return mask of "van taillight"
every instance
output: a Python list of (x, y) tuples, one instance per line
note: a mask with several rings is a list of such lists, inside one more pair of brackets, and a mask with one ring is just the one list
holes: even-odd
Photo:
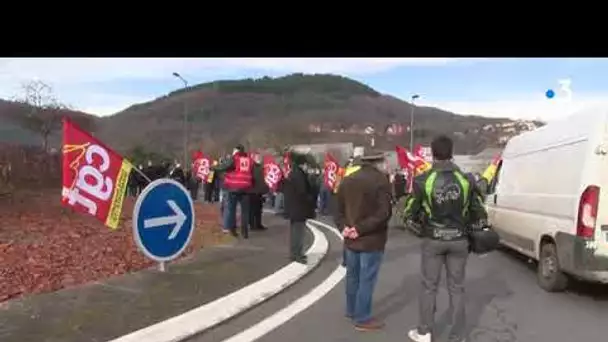
[(599, 203), (599, 197), (600, 187), (592, 185), (587, 187), (580, 197), (577, 226), (577, 236), (585, 238), (593, 238), (596, 224), (596, 221)]

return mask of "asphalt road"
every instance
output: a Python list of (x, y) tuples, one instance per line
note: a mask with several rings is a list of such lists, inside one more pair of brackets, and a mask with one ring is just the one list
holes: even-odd
[[(515, 341), (532, 342), (607, 341), (603, 325), (608, 321), (608, 287), (577, 283), (568, 292), (555, 294), (545, 292), (536, 285), (534, 265), (512, 252), (498, 251), (483, 257), (471, 255), (467, 270), (467, 286), (468, 342), (511, 342)], [(374, 299), (374, 311), (377, 317), (385, 321), (386, 325), (384, 331), (369, 333), (356, 332), (344, 316), (343, 280), (320, 300), (290, 320), (256, 340), (260, 342), (361, 341), (408, 341), (407, 331), (417, 323), (417, 314), (419, 283), (419, 248), (420, 240), (407, 232), (392, 230)], [(322, 282), (339, 264), (341, 246), (339, 240), (329, 233), (330, 252), (320, 267), (298, 284), (266, 303), (204, 335), (193, 338), (191, 342), (222, 341), (254, 325), (288, 305)], [(437, 319), (437, 341), (444, 341), (447, 323), (444, 315), (449, 303), (444, 282), (438, 296)]]

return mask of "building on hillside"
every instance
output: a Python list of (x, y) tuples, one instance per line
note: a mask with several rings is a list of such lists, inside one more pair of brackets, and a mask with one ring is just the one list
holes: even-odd
[(309, 153), (313, 155), (318, 161), (323, 161), (326, 152), (331, 152), (339, 161), (342, 164), (346, 162), (350, 156), (352, 156), (354, 149), (353, 143), (328, 143), (326, 144), (306, 144), (292, 145), (291, 148), (295, 151), (302, 153)]
[(403, 135), (405, 130), (404, 127), (404, 125), (394, 123), (386, 126), (384, 133), (387, 135), (392, 135), (394, 136)]
[(320, 133), (322, 130), (322, 128), (320, 124), (310, 124), (309, 127), (309, 132), (314, 133)]

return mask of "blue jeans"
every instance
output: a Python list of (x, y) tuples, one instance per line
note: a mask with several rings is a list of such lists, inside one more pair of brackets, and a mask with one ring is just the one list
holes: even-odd
[[(226, 207), (227, 197), (227, 191), (223, 189), (220, 189), (219, 196), (220, 208), (220, 212), (223, 222), (224, 214), (224, 208)], [(225, 229), (229, 229), (228, 228), (224, 226)]]
[(319, 193), (319, 211), (322, 215), (326, 215), (328, 212), (330, 196), (331, 196), (330, 190), (324, 185), (323, 184)]
[(236, 222), (237, 206), (240, 202), (241, 210), (241, 232), (244, 237), (247, 237), (249, 232), (248, 226), (249, 220), (249, 198), (246, 193), (238, 192), (228, 192), (225, 194), (226, 198), (224, 204), (224, 208), (223, 213), (224, 217), (224, 229), (229, 230), (234, 233), (236, 232)]
[(384, 251), (364, 252), (355, 251), (345, 248), (347, 273), (346, 276), (346, 315), (354, 320), (355, 323), (365, 323), (371, 319), (372, 299), (374, 290), (377, 280), (378, 273), (382, 262)]

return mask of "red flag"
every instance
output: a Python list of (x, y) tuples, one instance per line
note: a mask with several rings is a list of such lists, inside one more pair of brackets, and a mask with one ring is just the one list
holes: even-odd
[(397, 145), (396, 150), (398, 162), (402, 170), (404, 170), (406, 179), (407, 187), (408, 191), (411, 192), (413, 184), (413, 176), (414, 172), (413, 171), (415, 167), (412, 160), (413, 156), (403, 147)]
[(192, 160), (194, 161), (202, 157), (203, 156), (203, 152), (199, 150), (195, 151), (192, 155)]
[(429, 163), (433, 162), (432, 161), (432, 156), (430, 147), (423, 147), (423, 146), (419, 144), (415, 146), (414, 153), (417, 156), (421, 158), (425, 161)]
[(101, 142), (79, 127), (68, 118), (63, 119), (63, 145), (62, 152), (63, 156), (62, 197), (62, 204), (73, 208), (78, 211), (92, 215), (112, 229), (117, 229), (119, 222), (130, 172), (134, 169), (128, 161)]
[(212, 162), (210, 158), (206, 156), (200, 151), (196, 154), (198, 158), (194, 160), (192, 167), (193, 172), (195, 173), (195, 177), (202, 181), (206, 181), (208, 178), (211, 171), (210, 168)]
[[(413, 169), (417, 171), (424, 170), (428, 169), (431, 165), (426, 161), (424, 159), (420, 151), (414, 154), (410, 153), (406, 148), (400, 146), (396, 146), (396, 150), (399, 164), (402, 169)], [(421, 150), (418, 146), (417, 150)]]
[(432, 155), (430, 147), (424, 147), (418, 143), (415, 148), (415, 156), (420, 160), (415, 167), (415, 171), (416, 175), (421, 174), (431, 169), (432, 165)]
[(337, 184), (337, 172), (339, 168), (339, 165), (335, 158), (329, 153), (325, 153), (324, 172), (324, 182), (327, 187), (333, 191)]
[(493, 165), (498, 165), (502, 160), (502, 155), (501, 153), (497, 153), (493, 159), (492, 162)]
[(399, 166), (403, 169), (408, 169), (409, 167), (409, 159), (407, 155), (407, 150), (403, 147), (397, 145), (396, 148), (396, 152)]
[(279, 166), (273, 157), (269, 155), (265, 155), (263, 159), (264, 171), (264, 178), (266, 183), (273, 193), (277, 188), (283, 176), (283, 174)]
[(411, 193), (413, 183), (413, 179), (415, 176), (427, 171), (433, 166), (424, 159), (421, 155), (422, 149), (420, 145), (416, 147), (417, 153), (412, 154), (403, 147), (399, 146), (396, 146), (397, 157), (400, 166), (403, 170), (407, 170), (407, 176), (408, 188)]

